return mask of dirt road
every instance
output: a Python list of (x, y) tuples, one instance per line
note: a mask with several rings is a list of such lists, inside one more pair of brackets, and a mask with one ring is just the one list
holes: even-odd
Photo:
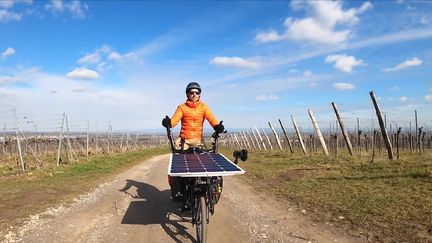
[[(43, 213), (31, 216), (27, 222), (19, 228), (11, 230), (5, 237), (4, 242), (195, 242), (195, 230), (190, 222), (190, 215), (179, 213), (177, 205), (170, 200), (170, 192), (166, 175), (169, 156), (163, 155), (143, 162), (100, 186), (92, 192), (77, 198), (73, 204), (49, 209)], [(217, 205), (215, 215), (211, 216), (208, 231), (208, 242), (359, 242), (359, 239), (350, 237), (329, 226), (313, 224), (304, 219), (303, 213), (290, 207), (257, 194), (233, 176), (224, 178), (224, 189), (221, 199)]]

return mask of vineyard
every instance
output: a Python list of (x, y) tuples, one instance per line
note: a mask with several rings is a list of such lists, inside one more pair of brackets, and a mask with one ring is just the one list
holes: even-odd
[[(332, 121), (319, 122), (315, 117), (312, 110), (308, 109), (309, 121), (315, 131), (311, 131), (310, 126), (307, 132), (302, 132), (300, 127), (298, 126), (295, 118), (291, 115), (291, 120), (293, 129), (290, 131), (287, 126), (279, 118), (277, 127), (268, 121), (268, 128), (260, 127), (255, 127), (228, 134), (221, 141), (224, 146), (236, 149), (246, 148), (252, 151), (259, 151), (288, 150), (289, 154), (298, 151), (306, 155), (311, 155), (321, 153), (325, 155), (337, 157), (342, 151), (346, 151), (351, 155), (357, 154), (363, 156), (370, 156), (372, 162), (377, 154), (387, 153), (389, 159), (399, 159), (402, 154), (430, 154), (432, 147), (432, 132), (427, 125), (429, 121), (419, 121), (416, 109), (413, 113), (413, 121), (407, 122), (407, 126), (398, 126), (396, 122), (387, 122), (387, 116), (383, 115), (376, 101), (373, 93), (370, 94), (375, 105), (376, 117), (362, 127), (360, 123), (361, 118), (354, 118), (355, 122), (353, 127), (347, 127), (344, 120), (335, 103), (331, 103), (334, 111), (336, 120)], [(321, 124), (329, 124), (328, 128), (323, 133)], [(303, 121), (304, 125), (308, 121)]]
[[(404, 121), (395, 121), (392, 117), (397, 115), (381, 111), (371, 92), (374, 105), (371, 111), (372, 119), (368, 120), (341, 112), (333, 101), (332, 105), (335, 120), (317, 119), (311, 110), (308, 110), (309, 120), (302, 120), (299, 126), (295, 118), (291, 115), (291, 124), (278, 120), (277, 127), (268, 121), (268, 128), (256, 127), (224, 135), (221, 141), (223, 145), (221, 151), (229, 155), (233, 149), (249, 149), (249, 160), (241, 166), (248, 172), (242, 179), (261, 193), (276, 197), (290, 205), (294, 205), (303, 213), (315, 221), (345, 229), (368, 241), (377, 242), (430, 242), (432, 238), (431, 209), (432, 150), (430, 120), (424, 119), (431, 113), (414, 110), (411, 114), (403, 113)], [(303, 126), (309, 123), (309, 130)]]
[[(346, 121), (334, 102), (332, 104), (336, 119), (323, 121), (316, 119), (312, 111), (308, 110), (309, 121), (302, 119), (301, 124), (310, 124), (307, 130), (297, 125), (295, 117), (291, 116), (292, 130), (288, 124), (279, 119), (276, 126), (268, 121), (268, 128), (256, 127), (228, 133), (220, 140), (222, 146), (238, 149), (244, 148), (253, 151), (260, 151), (287, 150), (289, 154), (297, 151), (305, 155), (322, 154), (337, 157), (341, 152), (346, 151), (351, 155), (357, 154), (363, 156), (369, 156), (372, 162), (376, 156), (387, 152), (389, 159), (399, 159), (402, 154), (429, 154), (432, 148), (432, 133), (428, 126), (429, 121), (419, 121), (416, 109), (413, 113), (413, 119), (402, 126), (395, 121), (387, 121), (387, 115), (382, 113), (372, 91), (371, 98), (373, 102), (376, 116), (365, 124), (365, 118), (358, 118), (350, 117), (350, 125), (345, 125)], [(98, 124), (92, 124), (88, 121), (69, 122), (67, 114), (61, 114), (45, 117), (39, 117), (17, 116), (16, 111), (12, 109), (2, 112), (5, 116), (0, 117), (3, 124), (3, 136), (0, 135), (0, 171), (19, 170), (23, 171), (54, 164), (58, 166), (77, 162), (95, 155), (104, 155), (144, 149), (159, 146), (168, 142), (164, 133), (143, 133), (124, 131), (114, 131), (112, 126), (109, 122), (105, 128), (100, 130)]]
[[(154, 133), (131, 133), (127, 131), (121, 132), (113, 132), (113, 128), (110, 123), (105, 131), (101, 131), (97, 128), (91, 130), (90, 121), (85, 121), (74, 123), (69, 123), (68, 116), (64, 114), (52, 117), (39, 118), (23, 117), (17, 117), (15, 110), (10, 110), (10, 116), (5, 116), (5, 121), (3, 129), (3, 136), (0, 137), (0, 170), (4, 173), (20, 170), (24, 172), (30, 169), (53, 165), (59, 166), (63, 164), (67, 164), (76, 163), (97, 155), (106, 155), (157, 147), (166, 142), (166, 136)], [(57, 132), (46, 132), (43, 130), (57, 130)]]

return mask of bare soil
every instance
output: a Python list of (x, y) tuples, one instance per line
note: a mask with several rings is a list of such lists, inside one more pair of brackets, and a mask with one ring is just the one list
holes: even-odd
[[(107, 181), (91, 192), (75, 199), (74, 203), (51, 208), (42, 213), (30, 216), (22, 226), (12, 228), (1, 238), (2, 242), (195, 242), (195, 231), (190, 221), (190, 214), (182, 213), (177, 209), (179, 205), (171, 201), (169, 186), (167, 180), (167, 170), (169, 154), (152, 158), (139, 164)], [(216, 212), (210, 219), (208, 227), (208, 242), (362, 242), (362, 239), (353, 237), (331, 225), (318, 224), (308, 220), (306, 216), (308, 212), (258, 193), (249, 186), (239, 180), (238, 176), (224, 177), (224, 186), (222, 196), (216, 207)]]

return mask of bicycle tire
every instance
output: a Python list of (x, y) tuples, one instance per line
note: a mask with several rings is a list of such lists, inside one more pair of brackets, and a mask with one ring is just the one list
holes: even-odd
[(200, 196), (199, 199), (198, 204), (198, 208), (196, 224), (196, 229), (197, 241), (200, 243), (206, 243), (207, 241), (207, 220), (206, 205), (207, 207), (206, 201), (204, 196)]

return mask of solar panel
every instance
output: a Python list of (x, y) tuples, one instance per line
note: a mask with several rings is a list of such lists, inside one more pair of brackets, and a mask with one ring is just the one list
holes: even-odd
[(214, 176), (223, 176), (240, 174), (244, 174), (245, 171), (225, 157), (224, 155), (215, 153), (187, 154), (184, 154), (172, 153), (170, 159), (168, 170), (168, 175), (173, 176), (189, 177)]

